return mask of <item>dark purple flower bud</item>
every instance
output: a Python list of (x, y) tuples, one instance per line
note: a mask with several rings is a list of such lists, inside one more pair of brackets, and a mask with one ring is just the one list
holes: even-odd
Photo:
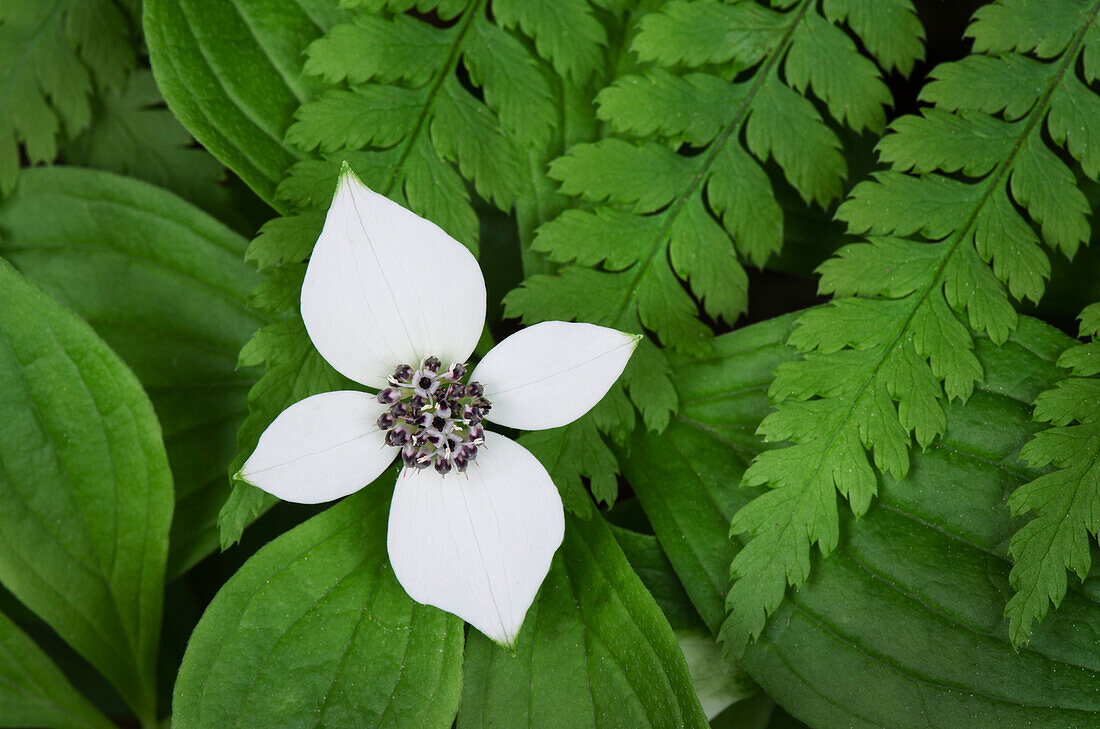
[(419, 454), (419, 450), (415, 445), (409, 444), (404, 447), (401, 454), (403, 463), (405, 467), (418, 468), (417, 462)]
[(478, 452), (478, 447), (470, 443), (464, 443), (461, 448), (461, 453), (467, 461), (471, 461), (475, 460)]
[(416, 415), (422, 410), (426, 403), (425, 398), (419, 395), (414, 395), (408, 400), (409, 412), (410, 415)]
[(462, 363), (454, 363), (449, 367), (448, 373), (453, 380), (459, 380), (465, 376), (467, 371), (466, 366)]
[(453, 461), (455, 469), (459, 472), (465, 472), (468, 466), (468, 462), (466, 458), (460, 453), (453, 456)]
[(482, 421), (482, 413), (479, 407), (473, 406), (467, 406), (463, 415), (464, 419), (472, 425), (476, 425)]
[(393, 427), (396, 421), (393, 415), (388, 412), (385, 412), (380, 415), (376, 421), (379, 428), (383, 430), (387, 430)]
[(434, 460), (434, 469), (441, 475), (445, 475), (450, 472), (452, 465), (450, 459), (437, 455)]
[(395, 369), (393, 379), (401, 383), (407, 384), (411, 381), (414, 371), (410, 365), (406, 364), (400, 364)]
[(424, 369), (434, 373), (438, 372), (441, 365), (440, 360), (436, 357), (430, 356), (425, 358), (422, 364), (422, 369)]
[(399, 401), (392, 405), (389, 412), (396, 418), (404, 417), (408, 412), (408, 407), (406, 403)]
[(401, 447), (407, 445), (409, 441), (409, 433), (406, 429), (398, 427), (391, 430), (386, 434), (386, 443), (391, 446)]
[(448, 389), (447, 397), (452, 400), (458, 400), (464, 397), (466, 393), (466, 389), (464, 385), (460, 383), (453, 383)]
[(377, 396), (377, 402), (388, 405), (397, 402), (399, 399), (400, 395), (398, 390), (394, 388), (385, 388), (380, 391)]
[(481, 383), (475, 381), (469, 383), (466, 388), (466, 395), (472, 398), (480, 398), (484, 393), (484, 389)]
[(468, 441), (469, 442), (477, 445), (484, 441), (484, 429), (475, 425), (470, 428), (467, 435)]

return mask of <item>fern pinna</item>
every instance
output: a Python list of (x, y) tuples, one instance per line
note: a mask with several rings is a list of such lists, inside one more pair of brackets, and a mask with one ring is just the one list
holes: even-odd
[(1035, 402), (1034, 419), (1053, 426), (1037, 434), (1023, 449), (1020, 457), (1034, 467), (1055, 466), (1054, 470), (1016, 489), (1008, 503), (1016, 515), (1034, 512), (1034, 517), (1015, 534), (1009, 546), (1015, 563), (1009, 578), (1016, 592), (1006, 606), (1011, 641), (1017, 648), (1028, 640), (1034, 624), (1045, 616), (1052, 602), (1057, 607), (1067, 592), (1067, 570), (1073, 570), (1083, 581), (1091, 571), (1091, 538), (1100, 537), (1100, 376), (1100, 303), (1088, 306), (1081, 314), (1080, 336), (1092, 338), (1090, 342), (1067, 349), (1057, 363), (1071, 371), (1071, 375), (1040, 395)]
[[(1100, 148), (1091, 142), (1100, 131), (1100, 100), (1088, 86), (1100, 75), (1100, 34), (1095, 25), (1100, 2), (1065, 0), (1040, 3), (1006, 0), (979, 9), (967, 32), (974, 42), (974, 55), (938, 67), (920, 97), (931, 106), (892, 124), (878, 151), (891, 168), (858, 185), (837, 213), (852, 233), (868, 236), (820, 266), (820, 291), (834, 295), (829, 306), (803, 315), (789, 342), (805, 353), (802, 360), (779, 367), (769, 393), (776, 409), (761, 425), (760, 433), (783, 446), (760, 455), (745, 475), (746, 483), (771, 488), (736, 514), (731, 530), (750, 539), (731, 564), (733, 581), (722, 635), (731, 654), (739, 654), (783, 598), (787, 585), (800, 585), (808, 576), (812, 544), (827, 555), (838, 543), (837, 490), (858, 516), (866, 511), (878, 488), (875, 468), (898, 479), (908, 473), (911, 438), (924, 448), (945, 430), (943, 398), (966, 400), (984, 373), (972, 350), (975, 335), (1003, 343), (1018, 320), (1009, 297), (1039, 300), (1050, 266), (1040, 241), (1070, 257), (1088, 237), (1087, 203), (1062, 155), (1072, 156), (1090, 178), (1100, 173)], [(1018, 506), (1035, 504), (1020, 496)]]

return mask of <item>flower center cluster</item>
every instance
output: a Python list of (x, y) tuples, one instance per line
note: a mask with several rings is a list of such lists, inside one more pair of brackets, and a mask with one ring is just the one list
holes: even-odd
[(385, 441), (388, 445), (401, 448), (403, 461), (406, 467), (421, 469), (431, 466), (443, 476), (453, 469), (463, 473), (476, 458), (479, 446), (484, 445), (484, 432), (480, 424), (491, 407), (479, 382), (462, 383), (467, 373), (466, 365), (454, 362), (446, 371), (440, 372), (441, 362), (437, 357), (429, 356), (422, 361), (417, 369), (407, 364), (398, 365), (389, 381), (391, 386), (380, 391), (377, 396), (379, 402), (390, 408), (377, 419), (378, 427), (386, 432)]

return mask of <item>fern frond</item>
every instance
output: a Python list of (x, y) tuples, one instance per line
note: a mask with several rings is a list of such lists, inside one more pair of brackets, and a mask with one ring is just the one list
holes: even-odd
[(979, 54), (937, 67), (921, 98), (932, 106), (892, 124), (878, 151), (891, 168), (858, 185), (836, 213), (852, 233), (872, 236), (845, 249), (821, 266), (820, 292), (834, 295), (830, 307), (804, 315), (790, 341), (806, 356), (779, 368), (769, 394), (776, 409), (759, 427), (766, 440), (790, 444), (761, 454), (744, 475), (747, 484), (771, 488), (735, 515), (731, 531), (751, 538), (734, 560), (723, 639), (734, 655), (761, 632), (767, 616), (780, 604), (787, 586), (805, 581), (814, 543), (826, 555), (838, 544), (837, 491), (846, 498), (857, 517), (867, 509), (879, 485), (874, 468), (899, 479), (907, 473), (912, 439), (925, 448), (945, 430), (943, 398), (966, 400), (984, 373), (973, 351), (976, 333), (1002, 344), (1017, 324), (1011, 297), (1039, 300), (1050, 268), (1040, 242), (1071, 256), (1089, 237), (1088, 206), (1071, 170), (1045, 140), (1044, 131), (1089, 174), (1096, 174), (1095, 152), (1087, 142), (1100, 131), (1097, 96), (1078, 73), (1079, 62), (1099, 45), (1096, 0), (1057, 0), (1043, 5), (1045, 33), (1040, 37), (1015, 0), (982, 8), (967, 31), (978, 48), (1003, 55)]
[(1009, 505), (1016, 516), (1034, 512), (1032, 519), (1014, 534), (1009, 548), (1015, 562), (1009, 577), (1015, 592), (1005, 607), (1011, 641), (1018, 648), (1029, 640), (1034, 624), (1043, 619), (1052, 603), (1056, 609), (1066, 593), (1068, 569), (1084, 580), (1090, 572), (1092, 539), (1100, 537), (1100, 376), (1100, 302), (1087, 307), (1081, 314), (1080, 337), (1090, 337), (1092, 342), (1067, 349), (1057, 363), (1071, 371), (1071, 375), (1036, 397), (1034, 419), (1054, 426), (1037, 434), (1021, 451), (1021, 458), (1033, 467), (1054, 466), (1054, 470), (1018, 488), (1009, 499)]
[(5, 0), (0, 7), (0, 181), (0, 194), (7, 194), (13, 189), (18, 178), (20, 146), (31, 163), (52, 162), (58, 154), (59, 136), (74, 138), (90, 124), (92, 112), (90, 99), (96, 89), (120, 92), (128, 72), (134, 67), (136, 58), (131, 32), (133, 20), (126, 3), (113, 0)]
[[(700, 314), (732, 324), (746, 310), (748, 281), (743, 262), (761, 266), (783, 245), (783, 215), (762, 164), (773, 159), (804, 200), (826, 206), (840, 196), (847, 169), (838, 137), (826, 123), (811, 98), (821, 101), (835, 121), (855, 129), (880, 129), (890, 97), (874, 62), (860, 54), (846, 30), (826, 18), (812, 0), (767, 5), (753, 1), (708, 3), (673, 0), (641, 19), (631, 49), (650, 69), (618, 78), (598, 95), (598, 114), (617, 136), (572, 147), (549, 168), (564, 193), (579, 197), (590, 209), (570, 210), (542, 226), (531, 246), (564, 267), (554, 275), (533, 275), (505, 299), (507, 312), (531, 322), (551, 317), (578, 318), (633, 332), (652, 331), (664, 345), (701, 356), (709, 350), (712, 333)], [(671, 387), (640, 367), (636, 356), (623, 377), (649, 427), (663, 428), (676, 401), (656, 394)], [(881, 18), (861, 2), (828, 3), (829, 16), (857, 31), (869, 28), (868, 17)], [(896, 29), (878, 29), (878, 47), (902, 66), (911, 65), (912, 51), (898, 50)], [(908, 0), (890, 3), (895, 12), (914, 20)], [(664, 357), (654, 348), (653, 363), (661, 363)], [(647, 392), (643, 378), (658, 389)]]

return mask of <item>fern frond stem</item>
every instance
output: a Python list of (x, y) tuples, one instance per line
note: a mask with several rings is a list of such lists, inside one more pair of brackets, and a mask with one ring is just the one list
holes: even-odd
[(638, 285), (663, 248), (662, 242), (666, 240), (677, 217), (686, 203), (708, 176), (711, 167), (725, 145), (741, 128), (748, 116), (748, 112), (757, 93), (787, 49), (796, 29), (816, 0), (802, 0), (800, 6), (792, 13), (793, 17), (776, 46), (762, 63), (751, 84), (748, 93), (736, 109), (731, 120), (712, 142), (702, 163), (683, 190), (664, 212), (664, 220), (650, 252), (639, 265), (637, 271), (626, 288), (627, 294), (608, 322), (619, 325), (632, 300), (637, 296)]
[(891, 354), (903, 340), (921, 306), (938, 286), (942, 285), (942, 278), (952, 258), (967, 237), (985, 204), (1004, 181), (1025, 141), (1041, 123), (1045, 116), (1051, 97), (1067, 71), (1075, 65), (1085, 35), (1100, 11), (1100, 0), (1098, 0), (1073, 39), (1057, 72), (1052, 78), (1046, 90), (1029, 113), (1029, 118), (1009, 154), (998, 166), (996, 173), (990, 176), (985, 189), (964, 223), (955, 233), (946, 249), (934, 275), (919, 293), (907, 314), (898, 324), (893, 334), (882, 346), (882, 353), (854, 396), (847, 411), (831, 433), (816, 467), (803, 482), (802, 493), (807, 492), (806, 486), (816, 479), (841, 433), (849, 423), (857, 407)]
[(427, 101), (421, 109), (410, 133), (405, 137), (403, 149), (398, 159), (394, 164), (389, 177), (381, 192), (389, 197), (401, 174), (415, 144), (427, 123), (443, 83), (453, 73), (462, 54), (463, 47), (472, 24), (478, 13), (484, 9), (487, 0), (471, 0), (464, 11), (457, 35), (449, 51), (447, 59), (443, 66), (432, 80), (428, 92)]

